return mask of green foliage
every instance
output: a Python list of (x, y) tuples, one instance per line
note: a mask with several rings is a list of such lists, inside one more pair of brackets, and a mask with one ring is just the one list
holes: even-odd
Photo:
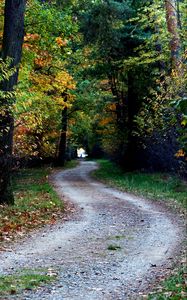
[(170, 128), (174, 126), (176, 127), (179, 135), (178, 139), (180, 147), (178, 154), (176, 152), (176, 157), (186, 157), (187, 149), (187, 131), (186, 127), (187, 123), (187, 102), (185, 92), (187, 88), (186, 65), (182, 63), (181, 67), (183, 76), (174, 71), (169, 75), (163, 76), (163, 81), (157, 80), (157, 84), (155, 88), (151, 90), (150, 97), (146, 98), (138, 114), (135, 118), (136, 129), (134, 132), (135, 135), (142, 136), (150, 136), (156, 131), (166, 131)]
[(130, 20), (134, 26), (139, 28), (139, 31), (137, 32), (133, 30), (132, 33), (132, 37), (137, 37), (141, 38), (141, 43), (135, 50), (136, 55), (131, 56), (123, 61), (126, 67), (135, 67), (138, 65), (147, 65), (151, 67), (155, 67), (159, 62), (167, 62), (169, 57), (169, 35), (167, 32), (167, 27), (165, 13), (164, 3), (160, 0), (155, 1), (149, 1), (150, 3), (146, 5), (142, 5), (138, 8), (136, 16)]
[[(115, 156), (115, 153), (123, 153), (127, 147), (129, 138), (133, 133), (139, 144), (139, 148), (144, 147), (144, 136), (152, 136), (155, 131), (167, 132), (168, 128), (179, 125), (179, 113), (172, 106), (174, 99), (181, 100), (181, 88), (185, 94), (186, 88), (186, 81), (185, 76), (173, 75), (168, 75), (170, 70), (170, 41), (171, 37), (167, 28), (165, 7), (163, 1), (158, 0), (156, 1), (132, 1), (98, 1), (91, 4), (88, 10), (82, 12), (82, 31), (84, 35), (84, 41), (90, 46), (87, 58), (90, 62), (85, 67), (87, 76), (91, 76), (96, 77), (101, 80), (108, 80), (108, 87), (113, 98), (112, 102), (116, 105), (110, 112), (107, 106), (103, 105), (100, 115), (100, 120), (103, 124), (105, 119), (110, 117), (111, 122), (105, 123), (103, 131), (97, 125), (95, 128), (99, 134), (104, 150), (111, 155)], [(186, 153), (186, 132), (185, 123), (186, 118), (182, 110), (182, 127), (178, 126), (179, 141), (181, 144), (180, 154), (182, 148)], [(180, 35), (184, 38), (185, 19), (184, 9), (185, 4), (181, 1), (179, 4), (181, 23)], [(133, 101), (134, 111), (129, 112), (129, 102)], [(134, 91), (131, 100), (128, 92), (132, 85)], [(181, 39), (181, 49), (183, 49), (185, 44), (185, 38)], [(134, 119), (133, 125), (129, 126), (132, 121)], [(103, 103), (106, 99), (103, 95)], [(128, 80), (130, 74), (131, 81)], [(105, 109), (108, 111), (107, 115)]]
[[(87, 54), (87, 59), (91, 64), (87, 63), (84, 68), (84, 73), (91, 78), (98, 78), (101, 82), (105, 80), (105, 85), (98, 85), (103, 104), (99, 111), (96, 107), (95, 115), (98, 115), (97, 120), (97, 125), (93, 128), (99, 135), (103, 149), (109, 154), (115, 156), (123, 155), (128, 142), (129, 133), (131, 130), (129, 127), (129, 114), (128, 102), (132, 101), (129, 97), (129, 84), (133, 86), (137, 99), (134, 105), (134, 115), (137, 113), (146, 95), (149, 94), (149, 87), (153, 84), (155, 75), (153, 71), (150, 72), (149, 66), (155, 65), (156, 50), (151, 40), (149, 46), (144, 44), (152, 38), (152, 30), (149, 26), (148, 22), (145, 27), (145, 18), (144, 3), (137, 3), (135, 4), (130, 1), (97, 1), (97, 3), (92, 3), (88, 10), (84, 11), (82, 15), (83, 20), (81, 29), (84, 35), (84, 40), (89, 47)], [(133, 74), (131, 77), (133, 82), (129, 82), (129, 71)], [(155, 7), (152, 7), (152, 13), (156, 14)], [(153, 20), (154, 16), (150, 15), (150, 24)], [(147, 15), (151, 13), (148, 8)], [(150, 75), (154, 78), (150, 80)]]
[(11, 68), (12, 59), (8, 58), (5, 61), (0, 58), (0, 82), (7, 80), (13, 75), (16, 70), (16, 68)]
[(84, 13), (84, 31), (84, 36), (87, 42), (95, 43), (98, 48), (98, 54), (105, 60), (109, 59), (109, 56), (112, 57), (120, 56), (120, 50), (125, 49), (125, 45), (123, 45), (125, 36), (127, 36), (126, 30), (128, 26), (123, 23), (128, 20), (130, 15), (132, 14), (132, 9), (129, 2), (123, 1), (111, 1), (99, 1), (91, 5), (89, 10)]
[(83, 80), (78, 82), (75, 94), (76, 99), (72, 107), (69, 112), (69, 116), (70, 122), (69, 120), (70, 140), (71, 144), (75, 146), (83, 146), (87, 148), (87, 150), (91, 150), (95, 142), (95, 138), (96, 132), (95, 133), (96, 124), (98, 121), (98, 117), (105, 104), (102, 97), (102, 92), (98, 90), (98, 85), (99, 85), (98, 81), (94, 80), (88, 80)]
[(39, 1), (33, 0), (28, 3), (26, 14), (25, 23), (26, 33), (23, 48), (23, 55), (21, 68), (19, 78), (19, 85), (17, 91), (17, 101), (14, 107), (14, 114), (16, 126), (14, 138), (14, 153), (18, 156), (32, 156), (47, 157), (56, 155), (58, 146), (61, 129), (61, 114), (64, 108), (70, 108), (74, 99), (72, 92), (75, 88), (75, 82), (66, 69), (67, 59), (72, 53), (71, 47), (74, 42), (78, 27), (73, 21), (71, 11), (69, 7), (62, 11), (53, 3), (47, 3), (43, 4)]
[[(72, 19), (71, 8), (65, 8), (62, 10), (50, 3), (45, 3), (41, 4), (41, 2), (36, 0), (31, 0), (27, 7), (25, 26), (27, 34), (38, 34), (38, 47), (44, 51), (53, 52), (51, 53), (55, 54), (54, 60), (65, 55), (71, 55), (71, 48), (72, 40), (74, 39), (78, 29), (77, 25)], [(61, 48), (55, 40), (60, 36), (63, 40), (67, 40), (67, 47)]]
[[(181, 114), (181, 125), (179, 132), (182, 151), (186, 152), (186, 114), (183, 110), (184, 97), (180, 96), (182, 87), (185, 95), (186, 77), (170, 76), (170, 49), (169, 45), (170, 37), (167, 28), (164, 2), (160, 0), (152, 1), (120, 1), (116, 0), (102, 1), (79, 1), (75, 0), (42, 2), (37, 0), (32, 0), (27, 3), (25, 23), (25, 29), (26, 33), (23, 48), (23, 55), (17, 95), (18, 100), (14, 108), (14, 114), (16, 121), (14, 150), (16, 155), (23, 156), (35, 155), (40, 157), (53, 156), (57, 153), (61, 123), (61, 113), (64, 108), (68, 107), (68, 142), (76, 146), (84, 145), (91, 149), (97, 143), (109, 154), (113, 156), (124, 156), (132, 133), (137, 137), (139, 148), (143, 147), (143, 140), (146, 135), (151, 136), (155, 130), (161, 129), (165, 131), (179, 121), (178, 115)], [(179, 31), (182, 41), (181, 54), (186, 44), (184, 40), (186, 23), (184, 12), (186, 5), (183, 0), (179, 2), (181, 27)], [(134, 112), (130, 111), (129, 104), (133, 101)], [(129, 94), (133, 88), (134, 94)]]
[(45, 157), (54, 156), (56, 150), (58, 137), (60, 128), (60, 113), (58, 105), (54, 105), (54, 100), (50, 97), (40, 92), (32, 92), (28, 93), (23, 91), (17, 98), (17, 102), (15, 108), (14, 113), (16, 120), (16, 125), (14, 139), (14, 151), (15, 155), (21, 157), (34, 155), (35, 156)]
[[(11, 67), (12, 60), (9, 58), (5, 60), (2, 60), (0, 57), (0, 85), (2, 86), (4, 81), (5, 82), (8, 81), (11, 77), (16, 71), (16, 67)], [(10, 111), (11, 111), (11, 106), (14, 101), (15, 96), (15, 92), (13, 91), (6, 91), (0, 90), (0, 113), (1, 115), (5, 114), (7, 109)]]

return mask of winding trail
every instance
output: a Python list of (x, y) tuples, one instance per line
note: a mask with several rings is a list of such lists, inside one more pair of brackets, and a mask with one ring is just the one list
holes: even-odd
[[(89, 173), (98, 167), (95, 162), (82, 161), (77, 168), (58, 172), (51, 177), (58, 194), (79, 206), (79, 213), (74, 215), (73, 219), (61, 224), (45, 228), (35, 233), (21, 243), (14, 246), (13, 251), (0, 254), (0, 273), (7, 273), (19, 268), (26, 268), (51, 267), (58, 272), (58, 281), (50, 286), (43, 287), (33, 292), (26, 292), (17, 299), (54, 300), (70, 299), (75, 300), (119, 300), (130, 299), (154, 280), (169, 267), (183, 236), (183, 228), (180, 223), (171, 212), (165, 211), (162, 207), (135, 196), (115, 190), (95, 181), (89, 177)], [(115, 251), (109, 250), (115, 246)]]

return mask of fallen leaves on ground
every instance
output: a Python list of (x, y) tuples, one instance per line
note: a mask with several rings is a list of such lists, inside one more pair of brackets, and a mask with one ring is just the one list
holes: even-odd
[(140, 293), (141, 297), (140, 299), (151, 300), (183, 300), (187, 299), (187, 279), (186, 258), (186, 253), (184, 253), (181, 257), (180, 263), (177, 268), (169, 272), (169, 274), (166, 279), (166, 274), (162, 277), (164, 278), (159, 278), (160, 281), (158, 286), (158, 282), (154, 283), (155, 287), (153, 291), (148, 294), (144, 294)]
[[(21, 171), (14, 181), (15, 197), (15, 205), (13, 206), (0, 205), (0, 244), (14, 240), (19, 237), (23, 237), (26, 233), (36, 228), (38, 228), (47, 224), (53, 225), (56, 224), (57, 220), (62, 219), (67, 217), (67, 215), (74, 211), (73, 207), (68, 205), (64, 205), (63, 201), (59, 198), (55, 191), (53, 190), (48, 181), (47, 170), (30, 169)], [(0, 247), (0, 251), (4, 251), (4, 247)]]

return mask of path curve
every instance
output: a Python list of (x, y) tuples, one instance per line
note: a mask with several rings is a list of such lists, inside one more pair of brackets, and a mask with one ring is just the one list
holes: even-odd
[[(59, 281), (51, 286), (42, 288), (35, 292), (26, 292), (21, 299), (50, 300), (60, 300), (64, 299), (79, 300), (120, 300), (129, 299), (156, 278), (160, 272), (167, 268), (179, 245), (183, 234), (183, 228), (172, 213), (165, 212), (163, 208), (138, 197), (112, 189), (103, 184), (97, 182), (90, 178), (89, 173), (97, 168), (96, 162), (82, 161), (77, 168), (64, 171), (60, 171), (53, 175), (52, 180), (58, 193), (78, 205), (81, 212), (70, 221), (42, 230), (15, 246), (12, 252), (6, 252), (0, 255), (0, 273), (6, 273), (21, 267), (51, 267), (59, 272)], [(115, 251), (109, 250), (113, 247), (117, 247)]]

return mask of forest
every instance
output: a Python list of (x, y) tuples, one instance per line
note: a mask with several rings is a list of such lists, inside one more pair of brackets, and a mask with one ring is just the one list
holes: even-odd
[(0, 184), (1, 203), (11, 203), (13, 199), (10, 183), (11, 169), (17, 164), (31, 160), (53, 161), (55, 165), (63, 166), (65, 161), (75, 157), (77, 147), (84, 147), (91, 157), (100, 157), (104, 155), (114, 160), (126, 170), (141, 170), (177, 172), (185, 177), (186, 171), (187, 123), (186, 74), (186, 1), (180, 1), (81, 1), (31, 1), (23, 1), (1, 1), (1, 57), (0, 64), (1, 72), (0, 167)]
[[(111, 172), (117, 181), (124, 174), (138, 174), (163, 177), (176, 176), (183, 183), (186, 192), (187, 166), (187, 2), (182, 0), (34, 0), (0, 0), (0, 209), (0, 214), (8, 208), (10, 216), (13, 211), (17, 190), (14, 183), (17, 172), (30, 168), (31, 179), (35, 172), (47, 178), (48, 173), (43, 173), (43, 165), (55, 169), (64, 168), (67, 162), (77, 159), (77, 150), (83, 147), (92, 161), (103, 159), (111, 162), (104, 176)], [(52, 213), (59, 215), (53, 206), (54, 211), (45, 209), (52, 224), (55, 218)], [(126, 189), (131, 192), (131, 185)], [(38, 220), (44, 218), (39, 214)], [(39, 171), (33, 171), (36, 166)], [(115, 167), (121, 170), (115, 172)], [(6, 216), (3, 220), (7, 223)]]

